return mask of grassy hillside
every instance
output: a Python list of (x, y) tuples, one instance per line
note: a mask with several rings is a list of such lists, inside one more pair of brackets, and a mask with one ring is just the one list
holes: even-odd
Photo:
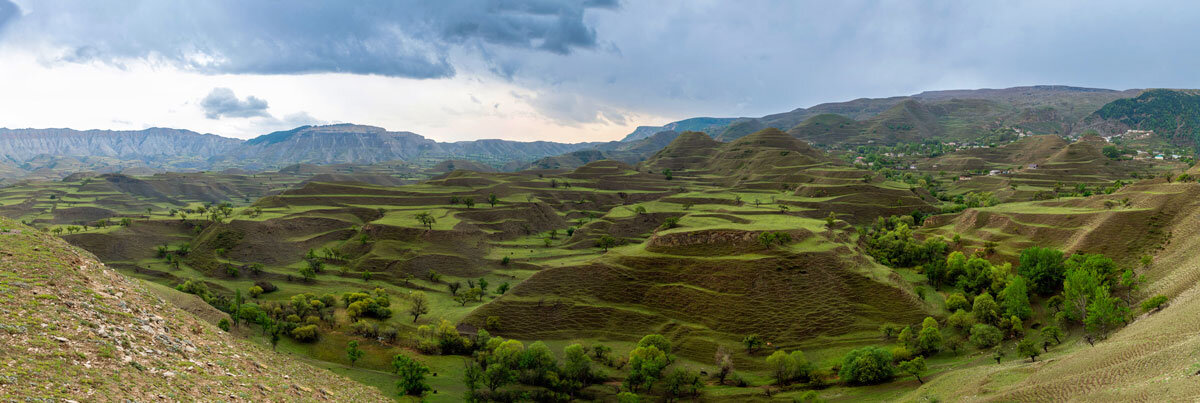
[[(1101, 252), (1126, 259), (1121, 266), (1133, 267), (1146, 276), (1146, 283), (1131, 296), (1135, 302), (1160, 294), (1171, 300), (1165, 309), (1146, 312), (1134, 306), (1129, 325), (1092, 346), (1081, 340), (1064, 344), (1062, 352), (1033, 363), (1026, 359), (1006, 360), (999, 365), (980, 357), (981, 362), (940, 376), (904, 396), (909, 399), (932, 396), (947, 400), (1027, 401), (1031, 400), (1158, 401), (1187, 400), (1199, 393), (1193, 380), (1200, 357), (1195, 354), (1200, 345), (1199, 324), (1191, 318), (1197, 304), (1195, 280), (1200, 273), (1194, 258), (1197, 245), (1194, 237), (1181, 236), (1195, 230), (1198, 212), (1190, 201), (1200, 195), (1200, 184), (1156, 180), (1133, 185), (1111, 195), (1001, 206), (970, 212), (943, 225), (936, 223), (930, 232), (956, 231), (973, 240), (992, 240), (1015, 248), (1001, 248), (1002, 253), (1010, 254), (1023, 245), (1047, 245), (1080, 252)], [(1107, 200), (1117, 201), (1120, 207), (1111, 207)]]
[(58, 239), (4, 218), (0, 218), (0, 311), (2, 327), (0, 354), (7, 363), (0, 368), (0, 379), (4, 379), (0, 397), (6, 400), (87, 400), (102, 401), (127, 400), (277, 400), (382, 401), (389, 400), (374, 389), (302, 363), (289, 355), (273, 353), (262, 347), (233, 336), (161, 299), (138, 280), (130, 279), (105, 266), (89, 254)]

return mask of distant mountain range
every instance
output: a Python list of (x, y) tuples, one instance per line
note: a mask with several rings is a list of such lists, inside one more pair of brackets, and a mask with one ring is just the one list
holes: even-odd
[(933, 91), (906, 96), (829, 103), (756, 118), (728, 118), (698, 117), (656, 126), (640, 126), (620, 141), (583, 143), (529, 142), (494, 140), (439, 142), (408, 131), (393, 132), (379, 127), (349, 124), (309, 126), (267, 134), (247, 141), (177, 129), (157, 128), (135, 131), (48, 129), (0, 129), (0, 184), (23, 178), (52, 179), (83, 171), (141, 174), (170, 171), (243, 169), (248, 171), (277, 169), (295, 164), (369, 164), (400, 161), (431, 169), (445, 160), (471, 161), (499, 170), (574, 168), (602, 158), (634, 164), (645, 160), (684, 132), (701, 132), (720, 142), (729, 142), (766, 128), (778, 129), (814, 145), (827, 147), (919, 141), (930, 139), (965, 141), (979, 139), (1000, 128), (1014, 128), (1033, 133), (1067, 135), (1095, 129), (1102, 134), (1122, 133), (1128, 129), (1154, 130), (1155, 138), (1179, 146), (1196, 146), (1200, 140), (1200, 93), (1190, 90), (1115, 90), (1059, 86), (1032, 86), (1001, 89)]
[(443, 160), (455, 159), (476, 161), (494, 167), (519, 167), (539, 158), (567, 153), (595, 146), (602, 143), (523, 142), (503, 140), (482, 140), (451, 142), (438, 142), (410, 132), (393, 132), (377, 127), (347, 124), (324, 126), (305, 126), (286, 131), (275, 132), (246, 141), (185, 130), (158, 128), (134, 131), (50, 129), (0, 129), (0, 178), (12, 179), (27, 178), (51, 179), (82, 171), (147, 173), (167, 171), (243, 169), (254, 171), (280, 168), (295, 164), (370, 164), (399, 160), (432, 167)]
[[(1075, 132), (1082, 120), (1105, 105), (1118, 99), (1136, 97), (1142, 90), (1115, 90), (1059, 86), (1030, 86), (1001, 89), (930, 91), (908, 96), (869, 99), (863, 98), (850, 101), (824, 104), (756, 118), (693, 118), (667, 124), (660, 128), (707, 124), (702, 131), (717, 140), (727, 142), (767, 128), (777, 128), (818, 144), (827, 144), (910, 141), (928, 138), (970, 139), (998, 127), (1015, 127), (1039, 133), (1067, 135)], [(641, 138), (652, 127), (638, 127), (626, 140)], [(832, 139), (824, 137), (828, 132), (836, 135)]]

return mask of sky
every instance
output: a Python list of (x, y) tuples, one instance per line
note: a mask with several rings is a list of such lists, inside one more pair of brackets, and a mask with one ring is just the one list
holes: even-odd
[(173, 127), (243, 139), (307, 124), (356, 123), (418, 133), (441, 142), (486, 138), (572, 142), (618, 140), (639, 125), (658, 125), (696, 116), (733, 117), (766, 115), (827, 102), (911, 94), (927, 90), (989, 88), (1050, 84), (1119, 89), (1160, 87), (1198, 88), (1200, 81), (1194, 66), (1200, 64), (1200, 3), (1179, 1), (955, 1), (461, 0), (266, 1), (258, 0), (0, 0), (0, 127), (136, 130), (151, 127)]

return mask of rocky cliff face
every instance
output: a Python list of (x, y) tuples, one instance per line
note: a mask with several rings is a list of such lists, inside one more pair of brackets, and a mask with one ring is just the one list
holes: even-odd
[(26, 161), (41, 155), (84, 157), (110, 157), (122, 159), (137, 159), (153, 161), (164, 161), (184, 156), (205, 159), (224, 154), (238, 147), (243, 141), (209, 134), (202, 134), (186, 130), (158, 128), (135, 131), (119, 131), (97, 130), (79, 131), (68, 129), (0, 129), (0, 157), (10, 161)]

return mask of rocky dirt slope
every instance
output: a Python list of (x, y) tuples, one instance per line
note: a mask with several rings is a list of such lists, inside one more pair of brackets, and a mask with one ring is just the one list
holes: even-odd
[(233, 337), (148, 292), (145, 285), (101, 264), (92, 255), (47, 234), (40, 233), (0, 217), (0, 401), (42, 399), (92, 401), (161, 401), (390, 401), (377, 390), (302, 363), (291, 357)]

